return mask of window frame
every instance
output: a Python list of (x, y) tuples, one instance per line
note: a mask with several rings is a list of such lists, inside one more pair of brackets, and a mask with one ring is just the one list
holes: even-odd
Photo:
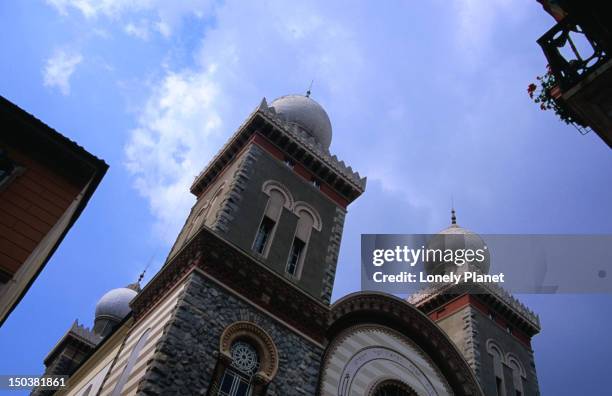
[[(296, 236), (294, 236), (285, 269), (285, 271), (288, 275), (299, 279), (299, 275), (301, 275), (301, 268), (305, 257), (305, 253), (307, 249), (307, 242), (305, 242)], [(301, 243), (301, 247), (298, 253), (297, 259), (295, 263), (293, 263), (294, 268), (292, 272), (288, 270), (292, 264), (292, 259), (294, 255), (294, 250), (297, 242)]]
[[(268, 385), (274, 378), (278, 370), (279, 360), (278, 351), (273, 340), (265, 330), (255, 323), (248, 321), (239, 321), (231, 324), (226, 327), (221, 335), (219, 343), (218, 357), (207, 393), (208, 396), (226, 395), (219, 393), (225, 374), (234, 372), (239, 373), (241, 372), (232, 366), (233, 359), (231, 353), (232, 346), (237, 342), (245, 342), (254, 348), (258, 356), (258, 364), (251, 376), (251, 388), (249, 396), (260, 396), (265, 394)], [(232, 379), (232, 388), (234, 385), (235, 379)]]
[[(240, 342), (246, 344), (253, 349), (257, 359), (257, 364), (251, 373), (248, 373), (243, 371), (234, 365), (235, 357), (231, 356), (231, 362), (223, 371), (219, 379), (219, 384), (218, 389), (216, 392), (218, 396), (249, 396), (253, 393), (255, 374), (257, 373), (261, 359), (260, 355), (257, 351), (257, 349), (250, 340), (240, 339), (240, 338), (233, 341), (230, 350), (233, 355), (233, 347)], [(224, 386), (226, 383), (226, 379), (229, 379), (229, 389), (224, 390)]]
[(512, 380), (514, 391), (517, 396), (524, 394), (524, 382), (527, 378), (526, 372), (523, 365), (518, 357), (512, 353), (508, 352), (505, 357), (505, 361), (507, 366), (511, 369), (512, 373)]
[[(288, 255), (285, 261), (285, 270), (284, 272), (286, 276), (295, 280), (300, 280), (302, 276), (304, 265), (312, 237), (312, 230), (320, 232), (322, 229), (322, 222), (319, 213), (310, 205), (302, 201), (296, 201), (292, 212), (298, 219), (295, 227), (291, 245), (289, 249)], [(298, 233), (299, 223), (301, 218), (300, 213), (305, 212), (313, 219), (312, 227), (309, 233), (306, 241), (298, 237)], [(288, 271), (289, 263), (293, 253), (293, 248), (296, 240), (298, 240), (304, 244), (302, 248), (295, 272), (292, 274)]]
[(502, 349), (497, 342), (492, 339), (488, 339), (486, 343), (486, 349), (488, 354), (492, 357), (493, 361), (493, 369), (496, 386), (496, 390), (497, 396), (506, 396), (506, 380), (504, 374), (504, 366), (506, 365), (506, 361), (504, 353)]
[[(273, 240), (277, 228), (278, 222), (268, 217), (265, 211), (261, 219), (254, 238), (252, 246), (252, 251), (263, 258), (267, 258)], [(267, 235), (262, 248), (260, 252), (257, 248), (257, 242), (263, 225), (265, 220), (269, 220), (272, 224), (272, 226)]]
[[(246, 376), (230, 366), (231, 367), (226, 367), (220, 379), (219, 388), (215, 393), (219, 396), (248, 396), (252, 394), (253, 386), (252, 382), (252, 378), (247, 378)], [(231, 382), (229, 391), (222, 390), (227, 376), (231, 376)], [(243, 394), (238, 393), (240, 385), (246, 385), (246, 390)]]
[[(293, 211), (294, 201), (293, 197), (287, 188), (279, 182), (274, 180), (268, 180), (262, 184), (262, 191), (268, 198), (262, 214), (255, 232), (255, 236), (251, 245), (251, 249), (255, 254), (264, 259), (268, 257), (271, 247), (275, 237), (275, 234), (285, 209)], [(274, 225), (267, 239), (262, 252), (257, 251), (255, 244), (257, 240), (262, 224), (266, 217), (274, 222)], [(271, 191), (276, 191), (283, 196), (284, 201), (279, 211), (276, 219), (271, 218), (268, 214), (268, 210), (272, 200)]]

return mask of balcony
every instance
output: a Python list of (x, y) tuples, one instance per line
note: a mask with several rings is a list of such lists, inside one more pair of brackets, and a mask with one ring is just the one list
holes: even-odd
[(611, 24), (604, 23), (601, 17), (594, 16), (594, 12), (583, 12), (576, 15), (568, 14), (537, 41), (541, 47), (548, 61), (550, 69), (555, 78), (556, 86), (550, 90), (550, 95), (558, 105), (572, 114), (572, 118), (589, 127), (594, 131), (612, 148), (612, 70), (610, 28)]

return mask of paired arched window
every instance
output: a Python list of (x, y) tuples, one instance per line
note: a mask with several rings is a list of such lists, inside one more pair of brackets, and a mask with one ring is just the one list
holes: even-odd
[(313, 229), (321, 232), (322, 224), (321, 219), (317, 211), (311, 206), (304, 202), (295, 202), (289, 190), (277, 181), (269, 180), (262, 185), (262, 190), (269, 198), (266, 207), (255, 236), (252, 249), (259, 255), (267, 257), (278, 224), (284, 208), (292, 212), (299, 218), (296, 227), (287, 259), (285, 271), (290, 277), (299, 279), (302, 273), (303, 265), (311, 235)]
[(515, 396), (523, 396), (523, 382), (526, 378), (526, 373), (519, 359), (514, 355), (510, 353), (504, 354), (502, 349), (496, 342), (491, 339), (486, 342), (487, 352), (493, 357), (494, 371), (496, 377), (497, 393), (498, 396), (506, 396), (503, 365), (507, 365), (512, 371), (513, 376), (512, 379)]

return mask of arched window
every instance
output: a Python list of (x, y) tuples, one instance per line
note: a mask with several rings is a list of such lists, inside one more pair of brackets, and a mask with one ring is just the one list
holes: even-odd
[(506, 396), (505, 387), (504, 375), (503, 371), (504, 355), (501, 349), (493, 340), (489, 339), (486, 344), (487, 348), (487, 352), (492, 356), (493, 360), (495, 379), (496, 384), (497, 396)]
[(269, 382), (274, 378), (278, 369), (278, 352), (271, 337), (261, 328), (252, 322), (240, 321), (229, 325), (223, 332), (220, 341), (219, 357), (207, 395), (212, 396), (256, 396), (263, 395)]
[(300, 279), (308, 245), (313, 228), (319, 232), (321, 229), (321, 221), (319, 216), (315, 209), (303, 202), (296, 202), (294, 212), (299, 217), (294, 237), (287, 261), (286, 268), (286, 273), (291, 276)]
[(407, 385), (401, 382), (392, 380), (384, 381), (377, 385), (371, 395), (374, 396), (417, 396), (417, 393), (411, 388)]
[(524, 395), (523, 386), (523, 379), (526, 379), (526, 373), (521, 363), (517, 357), (512, 354), (508, 353), (506, 356), (507, 365), (511, 368), (513, 376), (513, 384), (515, 392), (515, 396), (520, 396)]
[(224, 182), (217, 189), (211, 199), (207, 201), (198, 201), (194, 207), (175, 243), (171, 252), (171, 256), (183, 246), (183, 244), (199, 231), (203, 224), (207, 224), (207, 219), (210, 219), (211, 210), (217, 205), (220, 197), (224, 189)]
[(207, 208), (204, 212), (204, 216), (199, 219), (196, 225), (196, 230), (199, 229), (201, 224), (206, 224), (211, 226), (216, 219), (214, 215), (220, 204), (220, 196), (222, 195), (224, 188), (224, 184), (222, 184), (217, 190), (213, 196), (207, 204)]
[(193, 236), (197, 231), (206, 219), (208, 212), (210, 208), (210, 201), (204, 203), (201, 207), (196, 209), (196, 215), (190, 223), (188, 228), (185, 234), (185, 240), (187, 240)]
[(266, 258), (273, 239), (276, 228), (284, 208), (291, 210), (293, 205), (293, 198), (287, 189), (282, 185), (275, 181), (269, 180), (263, 184), (262, 190), (269, 198), (266, 207), (255, 236), (253, 244), (253, 250)]
[(224, 185), (222, 184), (216, 191), (212, 198), (206, 202), (196, 209), (196, 214), (189, 226), (189, 228), (186, 233), (185, 240), (187, 240), (197, 233), (197, 231), (201, 228), (203, 224), (207, 224), (213, 222), (210, 218), (211, 211), (217, 203), (221, 194), (222, 194)]
[(257, 372), (260, 364), (260, 359), (255, 347), (246, 341), (238, 340), (233, 343), (231, 347), (231, 362), (230, 366), (226, 368), (221, 379), (219, 389), (217, 394), (221, 396), (248, 396), (252, 394), (252, 382), (254, 374)]

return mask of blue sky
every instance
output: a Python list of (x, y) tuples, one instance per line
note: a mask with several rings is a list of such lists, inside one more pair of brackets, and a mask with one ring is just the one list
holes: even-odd
[[(175, 2), (152, 0), (53, 0), (0, 3), (0, 93), (108, 162), (111, 167), (91, 202), (22, 302), (0, 330), (0, 373), (31, 374), (43, 372), (42, 359), (76, 318), (91, 326), (96, 301), (107, 290), (133, 282), (149, 261), (148, 280), (160, 266), (194, 199), (188, 192), (189, 183), (265, 95), (269, 100), (284, 94), (304, 92), (314, 78), (313, 95), (329, 112), (334, 131), (331, 150), (368, 178), (368, 191), (349, 208), (333, 299), (358, 289), (359, 241), (360, 233), (433, 233), (449, 225), (449, 204), (453, 195), (460, 224), (481, 233), (612, 233), (612, 153), (595, 134), (583, 136), (531, 102), (525, 87), (545, 71), (546, 62), (535, 40), (555, 23), (535, 1), (486, 0), (474, 1), (303, 2), (271, 1), (254, 2), (190, 0)], [(543, 331), (533, 340), (542, 394), (604, 394), (612, 342), (604, 331), (612, 326), (610, 295), (521, 296), (541, 316)]]

